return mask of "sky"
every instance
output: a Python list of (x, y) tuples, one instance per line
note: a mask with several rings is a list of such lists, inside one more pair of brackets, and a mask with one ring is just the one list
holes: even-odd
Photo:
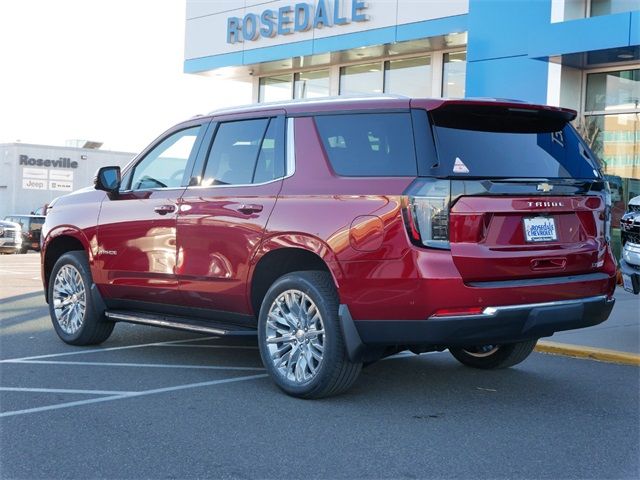
[(180, 121), (221, 107), (251, 103), (251, 86), (247, 83), (183, 73), (185, 13), (185, 0), (0, 0), (0, 143), (20, 142), (63, 146), (68, 139), (82, 139), (103, 142), (103, 150), (139, 152), (165, 130)]

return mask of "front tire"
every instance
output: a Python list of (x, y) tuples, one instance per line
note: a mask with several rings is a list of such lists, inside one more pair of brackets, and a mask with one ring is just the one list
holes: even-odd
[(467, 366), (482, 369), (498, 369), (511, 367), (524, 361), (532, 352), (538, 339), (529, 341), (499, 345), (488, 345), (459, 348), (449, 348), (450, 352), (458, 361)]
[(98, 309), (90, 293), (93, 282), (85, 251), (71, 251), (61, 256), (57, 261), (54, 266), (49, 279), (48, 292), (50, 316), (55, 330), (59, 337), (65, 342), (72, 345), (95, 345), (103, 342), (112, 334), (114, 323), (106, 319), (103, 312)]
[(282, 390), (294, 397), (314, 399), (335, 395), (344, 392), (356, 381), (363, 364), (351, 362), (348, 358), (338, 316), (338, 297), (330, 274), (322, 271), (303, 271), (286, 274), (275, 281), (266, 294), (260, 310), (258, 325), (259, 348), (263, 363), (271, 377)]

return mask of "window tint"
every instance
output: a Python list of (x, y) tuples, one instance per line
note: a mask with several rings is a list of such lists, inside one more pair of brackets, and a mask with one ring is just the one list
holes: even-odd
[(519, 132), (493, 132), (436, 127), (436, 132), (439, 163), (434, 169), (434, 174), (461, 176), (534, 178), (594, 178), (596, 166), (587, 149), (579, 139), (573, 128), (568, 125), (559, 131), (523, 133)]
[(331, 165), (337, 174), (347, 176), (412, 176), (417, 174), (411, 119), (409, 113), (392, 113), (366, 114), (325, 115), (316, 117), (316, 123)]
[(132, 176), (130, 188), (134, 190), (158, 188), (177, 187), (181, 186), (187, 163), (191, 155), (196, 153), (193, 148), (201, 128), (197, 126), (175, 133), (164, 140), (145, 156), (143, 160), (135, 166)]
[[(275, 173), (275, 138), (269, 138), (265, 135), (270, 119), (253, 119), (247, 120), (223, 123), (219, 126), (212, 146), (209, 153), (203, 178), (201, 185), (226, 185), (251, 184), (257, 169), (256, 162), (264, 139), (265, 154), (261, 155), (260, 178), (268, 177), (270, 167)], [(271, 158), (269, 152), (274, 154)]]
[(264, 183), (284, 176), (284, 118), (274, 118), (270, 120), (269, 125), (263, 140), (254, 174), (253, 183)]

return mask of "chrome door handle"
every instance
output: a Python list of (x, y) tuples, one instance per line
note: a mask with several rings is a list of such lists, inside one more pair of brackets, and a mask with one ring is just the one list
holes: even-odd
[(154, 207), (154, 212), (155, 212), (161, 215), (165, 215), (168, 213), (174, 212), (176, 210), (176, 206), (174, 205), (162, 205)]
[(263, 210), (263, 206), (258, 204), (241, 204), (241, 205), (237, 207), (237, 210), (245, 214), (258, 213), (262, 211)]

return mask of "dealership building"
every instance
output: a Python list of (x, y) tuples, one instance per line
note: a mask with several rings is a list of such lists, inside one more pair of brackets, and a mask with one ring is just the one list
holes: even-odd
[[(93, 178), (98, 168), (109, 165), (125, 165), (134, 157), (133, 153), (100, 150), (96, 148), (82, 148), (36, 145), (18, 143), (0, 144), (0, 219), (11, 214), (27, 214), (51, 202), (54, 198), (93, 184)], [(88, 146), (98, 146), (93, 142), (86, 142)]]
[(339, 95), (392, 93), (416, 97), (487, 97), (508, 98), (572, 108), (580, 112), (576, 124), (602, 162), (613, 189), (613, 199), (621, 203), (640, 193), (640, 0), (366, 0), (239, 0), (217, 1), (187, 0), (184, 71), (193, 74), (231, 78), (252, 83), (254, 103)]

